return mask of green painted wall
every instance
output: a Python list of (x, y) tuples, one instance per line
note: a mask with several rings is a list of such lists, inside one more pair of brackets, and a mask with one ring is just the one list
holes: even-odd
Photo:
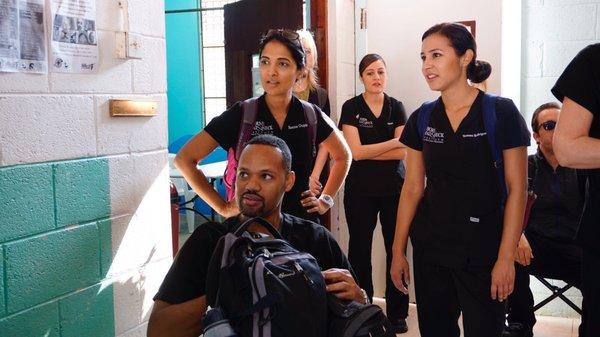
[[(169, 152), (177, 152), (187, 138), (199, 132), (203, 126), (203, 98), (200, 69), (201, 63), (201, 46), (200, 15), (198, 11), (188, 13), (167, 13), (165, 21), (166, 27), (167, 73), (168, 121)], [(198, 0), (166, 0), (164, 9), (171, 10), (199, 8)]]
[(57, 162), (16, 166), (0, 168), (0, 255), (2, 259), (0, 265), (0, 337), (54, 336), (59, 337), (114, 337), (114, 305), (112, 284), (102, 284), (112, 259), (111, 239), (109, 165), (106, 158), (91, 158)]

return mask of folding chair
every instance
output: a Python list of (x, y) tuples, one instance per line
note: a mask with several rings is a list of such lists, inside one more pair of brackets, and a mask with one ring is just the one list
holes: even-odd
[(582, 314), (582, 309), (565, 296), (564, 297), (564, 293), (568, 290), (574, 286), (569, 283), (562, 287), (556, 286), (552, 284), (547, 280), (541, 276), (533, 275), (536, 279), (550, 290), (553, 293), (545, 299), (539, 302), (538, 304), (534, 305), (534, 312), (541, 308), (556, 298), (559, 298), (568, 305), (580, 315)]

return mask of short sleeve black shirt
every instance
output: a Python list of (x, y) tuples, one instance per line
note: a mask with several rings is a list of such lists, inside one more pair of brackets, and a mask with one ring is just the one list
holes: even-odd
[[(600, 139), (600, 44), (594, 44), (583, 49), (569, 64), (552, 89), (552, 93), (562, 102), (566, 96), (585, 108), (592, 113), (593, 118), (589, 133), (589, 137)], [(589, 192), (582, 218), (581, 226), (578, 235), (586, 248), (600, 252), (600, 207), (600, 168), (587, 171), (589, 182)]]
[[(289, 147), (292, 155), (292, 169), (296, 175), (296, 181), (291, 190), (285, 194), (282, 207), (284, 212), (305, 218), (311, 219), (315, 216), (307, 214), (300, 203), (302, 192), (308, 189), (308, 179), (312, 171), (315, 159), (313, 155), (311, 143), (308, 132), (308, 126), (301, 101), (293, 95), (288, 114), (281, 129), (267, 106), (264, 95), (258, 99), (258, 111), (252, 136), (263, 134), (272, 134), (284, 140)], [(229, 109), (215, 118), (203, 129), (214, 138), (224, 150), (236, 147), (240, 129), (242, 117), (241, 103), (236, 103)], [(313, 104), (317, 115), (317, 127), (316, 140), (317, 146), (327, 138), (333, 130), (332, 126), (326, 122), (320, 109)]]
[[(206, 279), (210, 260), (220, 237), (224, 235), (222, 230), (214, 229), (214, 223), (200, 225), (188, 239), (177, 255), (160, 288), (154, 299), (163, 301), (172, 304), (178, 304), (206, 295)], [(300, 251), (306, 252), (314, 256), (322, 270), (333, 268), (347, 269), (353, 273), (348, 261), (338, 244), (327, 229), (310, 221), (284, 213), (281, 225), (281, 234), (292, 246)], [(226, 232), (233, 232), (241, 224), (237, 218), (230, 218), (223, 223)]]
[[(361, 144), (366, 145), (384, 142), (394, 138), (394, 133), (396, 128), (406, 123), (406, 114), (402, 103), (394, 98), (387, 95), (384, 96), (384, 105), (379, 118), (372, 112), (361, 94), (343, 103), (339, 126), (340, 130), (346, 124), (357, 128)], [(369, 196), (388, 196), (400, 193), (402, 181), (399, 171), (400, 160), (353, 160), (345, 184), (345, 191), (354, 195)]]
[[(483, 121), (482, 106), (483, 92), (480, 92), (468, 113), (455, 132), (445, 112), (443, 101), (438, 99), (423, 137), (419, 136), (417, 124), (419, 109), (410, 116), (400, 140), (409, 147), (423, 153), (427, 183), (424, 195), (411, 228), (411, 236), (416, 249), (421, 248), (425, 258), (433, 263), (451, 266), (476, 265), (490, 265), (494, 263), (498, 252), (502, 229), (502, 216), (500, 208), (500, 192), (498, 179)], [(496, 103), (496, 113), (497, 117), (496, 138), (501, 150), (530, 145), (530, 136), (525, 121), (514, 104), (510, 99), (499, 97)]]

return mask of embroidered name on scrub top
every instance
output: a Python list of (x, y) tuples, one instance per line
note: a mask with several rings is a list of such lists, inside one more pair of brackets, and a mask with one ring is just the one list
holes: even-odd
[(303, 124), (292, 125), (288, 126), (289, 131), (290, 130), (302, 128), (307, 128), (308, 126), (309, 125), (305, 123)]
[(436, 132), (438, 131), (434, 128), (428, 126), (425, 131), (423, 138), (423, 141), (434, 143), (443, 144), (444, 142), (444, 133), (440, 132)]
[(465, 138), (475, 138), (487, 136), (487, 132), (479, 132), (481, 133), (467, 134), (463, 134), (462, 137)]

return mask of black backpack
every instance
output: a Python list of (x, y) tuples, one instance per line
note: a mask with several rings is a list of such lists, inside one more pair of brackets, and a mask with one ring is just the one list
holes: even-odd
[(328, 293), (328, 300), (330, 313), (329, 334), (330, 337), (395, 337), (395, 334), (387, 317), (379, 306), (372, 304), (363, 305), (354, 301), (343, 301)]
[[(220, 239), (211, 259), (206, 285), (207, 303), (213, 308), (219, 308), (239, 337), (284, 337), (304, 336), (326, 337), (328, 333), (328, 308), (325, 282), (318, 264), (314, 257), (307, 253), (300, 252), (290, 245), (272, 225), (262, 218), (254, 218), (245, 222), (233, 233), (229, 233)], [(252, 234), (247, 231), (248, 227), (256, 222), (268, 230), (273, 237), (260, 234)]]

